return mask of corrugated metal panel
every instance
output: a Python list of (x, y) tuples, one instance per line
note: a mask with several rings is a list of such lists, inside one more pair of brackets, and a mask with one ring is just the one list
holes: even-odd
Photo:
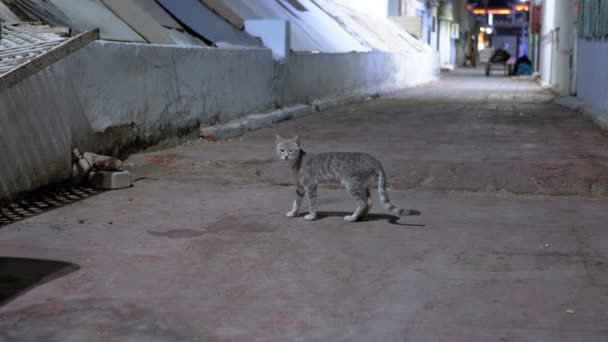
[[(370, 51), (363, 45), (337, 22), (326, 13), (313, 2), (309, 0), (298, 0), (297, 2), (302, 6), (306, 8), (306, 11), (298, 12), (298, 20), (300, 27), (321, 44), (321, 51), (330, 52)], [(294, 11), (298, 8), (294, 4), (297, 0), (278, 0), (277, 3), (290, 3), (286, 7), (293, 6)]]
[(19, 12), (21, 16), (27, 17), (28, 21), (45, 23), (54, 26), (71, 27), (72, 24), (69, 18), (60, 10), (51, 3), (41, 0), (4, 0), (4, 2), (13, 5)]
[(166, 29), (171, 37), (176, 43), (177, 45), (184, 46), (206, 46), (207, 44), (198, 38), (184, 31), (172, 28), (166, 28)]
[(168, 0), (158, 0), (159, 3), (170, 13), (183, 24), (207, 40), (216, 43), (228, 43), (233, 45), (260, 46), (258, 41), (244, 32), (237, 29), (220, 17), (217, 14), (197, 0), (182, 0), (178, 1)]
[(347, 52), (350, 51), (368, 51), (363, 45), (347, 32), (336, 22), (310, 0), (223, 0), (223, 4), (227, 6), (244, 19), (281, 19), (291, 21), (291, 49), (297, 51)]
[(183, 27), (172, 17), (154, 0), (133, 0), (142, 10), (151, 16), (161, 25), (165, 27), (177, 29), (183, 29)]
[(72, 22), (72, 28), (77, 32), (82, 32), (96, 28), (100, 28), (101, 39), (117, 41), (146, 42), (143, 38), (122, 21), (98, 0), (48, 0), (52, 3), (70, 18)]
[(56, 46), (69, 39), (69, 28), (55, 28), (44, 25), (40, 25), (19, 24), (17, 25), (3, 25), (2, 30), (2, 38), (0, 41), (0, 76), (17, 67), (37, 57)]
[(170, 45), (175, 43), (168, 33), (151, 15), (146, 12), (133, 0), (100, 0), (119, 17), (150, 43), (161, 44), (168, 44)]
[(242, 17), (241, 17), (233, 11), (220, 0), (201, 0), (204, 4), (233, 25), (241, 31), (244, 27), (244, 21)]
[(331, 0), (314, 0), (317, 4), (338, 21), (349, 32), (356, 37), (365, 45), (375, 50), (390, 52), (409, 52), (422, 51), (429, 52), (433, 50), (427, 45), (419, 41), (407, 32), (389, 20), (382, 18), (375, 18), (341, 5)]
[[(129, 0), (139, 7), (142, 12), (147, 14), (144, 17), (150, 16), (157, 24), (161, 25), (162, 30), (166, 32), (168, 36), (171, 40), (171, 44), (187, 46), (206, 46), (205, 42), (185, 31), (184, 27), (173, 18), (165, 9), (154, 0)], [(138, 13), (136, 17), (141, 17)]]
[(419, 38), (422, 36), (422, 16), (396, 16), (394, 17), (389, 17), (390, 21), (391, 20), (400, 27), (416, 37)]
[(273, 0), (269, 1), (247, 0), (224, 0), (224, 4), (231, 8), (231, 9), (245, 20), (268, 19), (283, 19), (291, 21), (291, 49), (297, 51), (324, 51), (321, 45), (305, 32), (295, 20), (296, 18), (283, 14), (279, 7)]
[(20, 20), (4, 3), (0, 2), (0, 19), (4, 20), (6, 22), (19, 22)]

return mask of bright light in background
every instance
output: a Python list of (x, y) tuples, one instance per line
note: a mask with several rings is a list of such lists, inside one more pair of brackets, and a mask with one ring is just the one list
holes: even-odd
[(511, 10), (509, 9), (488, 9), (486, 13), (486, 10), (484, 9), (474, 9), (473, 12), (476, 15), (484, 15), (487, 13), (493, 14), (500, 15), (509, 15), (511, 14)]
[(488, 23), (491, 27), (493, 24), (493, 14), (491, 13), (489, 13), (488, 19)]

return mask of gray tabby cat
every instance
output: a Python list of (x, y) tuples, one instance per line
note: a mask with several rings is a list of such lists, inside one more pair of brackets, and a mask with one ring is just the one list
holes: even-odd
[(327, 153), (313, 154), (305, 152), (300, 148), (300, 139), (298, 135), (292, 138), (284, 138), (276, 133), (276, 150), (281, 159), (288, 161), (293, 175), (296, 187), (296, 198), (291, 211), (287, 213), (287, 217), (294, 217), (298, 215), (304, 195), (307, 195), (310, 209), (309, 214), (305, 216), (305, 220), (315, 220), (317, 216), (317, 186), (319, 182), (339, 182), (346, 188), (356, 201), (358, 207), (353, 214), (343, 217), (347, 221), (352, 222), (360, 219), (367, 215), (371, 208), (372, 204), (369, 187), (378, 175), (378, 190), (381, 203), (387, 211), (401, 216), (410, 215), (419, 215), (419, 211), (411, 210), (403, 210), (396, 207), (390, 202), (386, 190), (386, 176), (382, 165), (370, 155), (361, 153), (331, 152)]

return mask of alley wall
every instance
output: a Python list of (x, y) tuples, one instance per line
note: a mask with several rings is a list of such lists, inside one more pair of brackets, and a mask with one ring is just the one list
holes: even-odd
[(393, 54), (381, 52), (322, 54), (292, 54), (285, 63), (274, 62), (271, 50), (262, 48), (223, 48), (183, 47), (97, 41), (0, 93), (0, 151), (0, 162), (3, 166), (0, 172), (0, 200), (43, 186), (69, 180), (71, 169), (71, 150), (77, 146), (80, 150), (114, 155), (120, 157), (167, 139), (194, 133), (201, 126), (210, 126), (252, 114), (298, 104), (308, 104), (317, 99), (345, 96), (355, 93), (373, 93), (390, 91), (435, 79), (439, 72), (437, 55), (432, 52)]
[(589, 115), (593, 116), (594, 120), (604, 128), (608, 130), (608, 69), (599, 66), (605, 65), (606, 56), (608, 56), (608, 42), (605, 40), (593, 40), (579, 39), (577, 49), (577, 97), (581, 100), (589, 107), (587, 111)]
[(370, 94), (391, 92), (404, 87), (417, 85), (431, 80), (439, 74), (438, 55), (434, 53), (407, 53), (395, 54), (383, 52), (372, 52), (352, 53), (324, 54), (294, 54), (290, 56), (282, 78), (282, 84), (277, 88), (282, 104), (287, 106), (307, 102), (317, 99), (342, 97), (360, 93)]

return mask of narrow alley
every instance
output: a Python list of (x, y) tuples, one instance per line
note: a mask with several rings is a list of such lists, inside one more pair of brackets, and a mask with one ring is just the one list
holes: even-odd
[[(484, 77), (482, 68), (443, 72), (441, 80), (361, 103), (316, 112), (224, 142), (191, 141), (174, 148), (132, 155), (125, 163), (136, 179), (132, 188), (101, 193), (0, 228), (1, 258), (32, 258), (64, 261), (61, 273), (0, 306), (0, 341), (509, 341), (608, 341), (608, 229), (608, 136), (579, 113), (555, 104), (552, 94), (530, 80), (500, 76)], [(370, 153), (382, 162), (387, 171), (391, 200), (402, 208), (420, 210), (421, 216), (398, 217), (384, 213), (373, 191), (374, 205), (367, 220), (350, 224), (342, 219), (354, 209), (354, 202), (344, 190), (334, 185), (322, 185), (319, 192), (319, 221), (285, 217), (296, 193), (286, 165), (275, 156), (274, 132), (287, 136), (300, 132), (305, 151), (354, 151)]]

